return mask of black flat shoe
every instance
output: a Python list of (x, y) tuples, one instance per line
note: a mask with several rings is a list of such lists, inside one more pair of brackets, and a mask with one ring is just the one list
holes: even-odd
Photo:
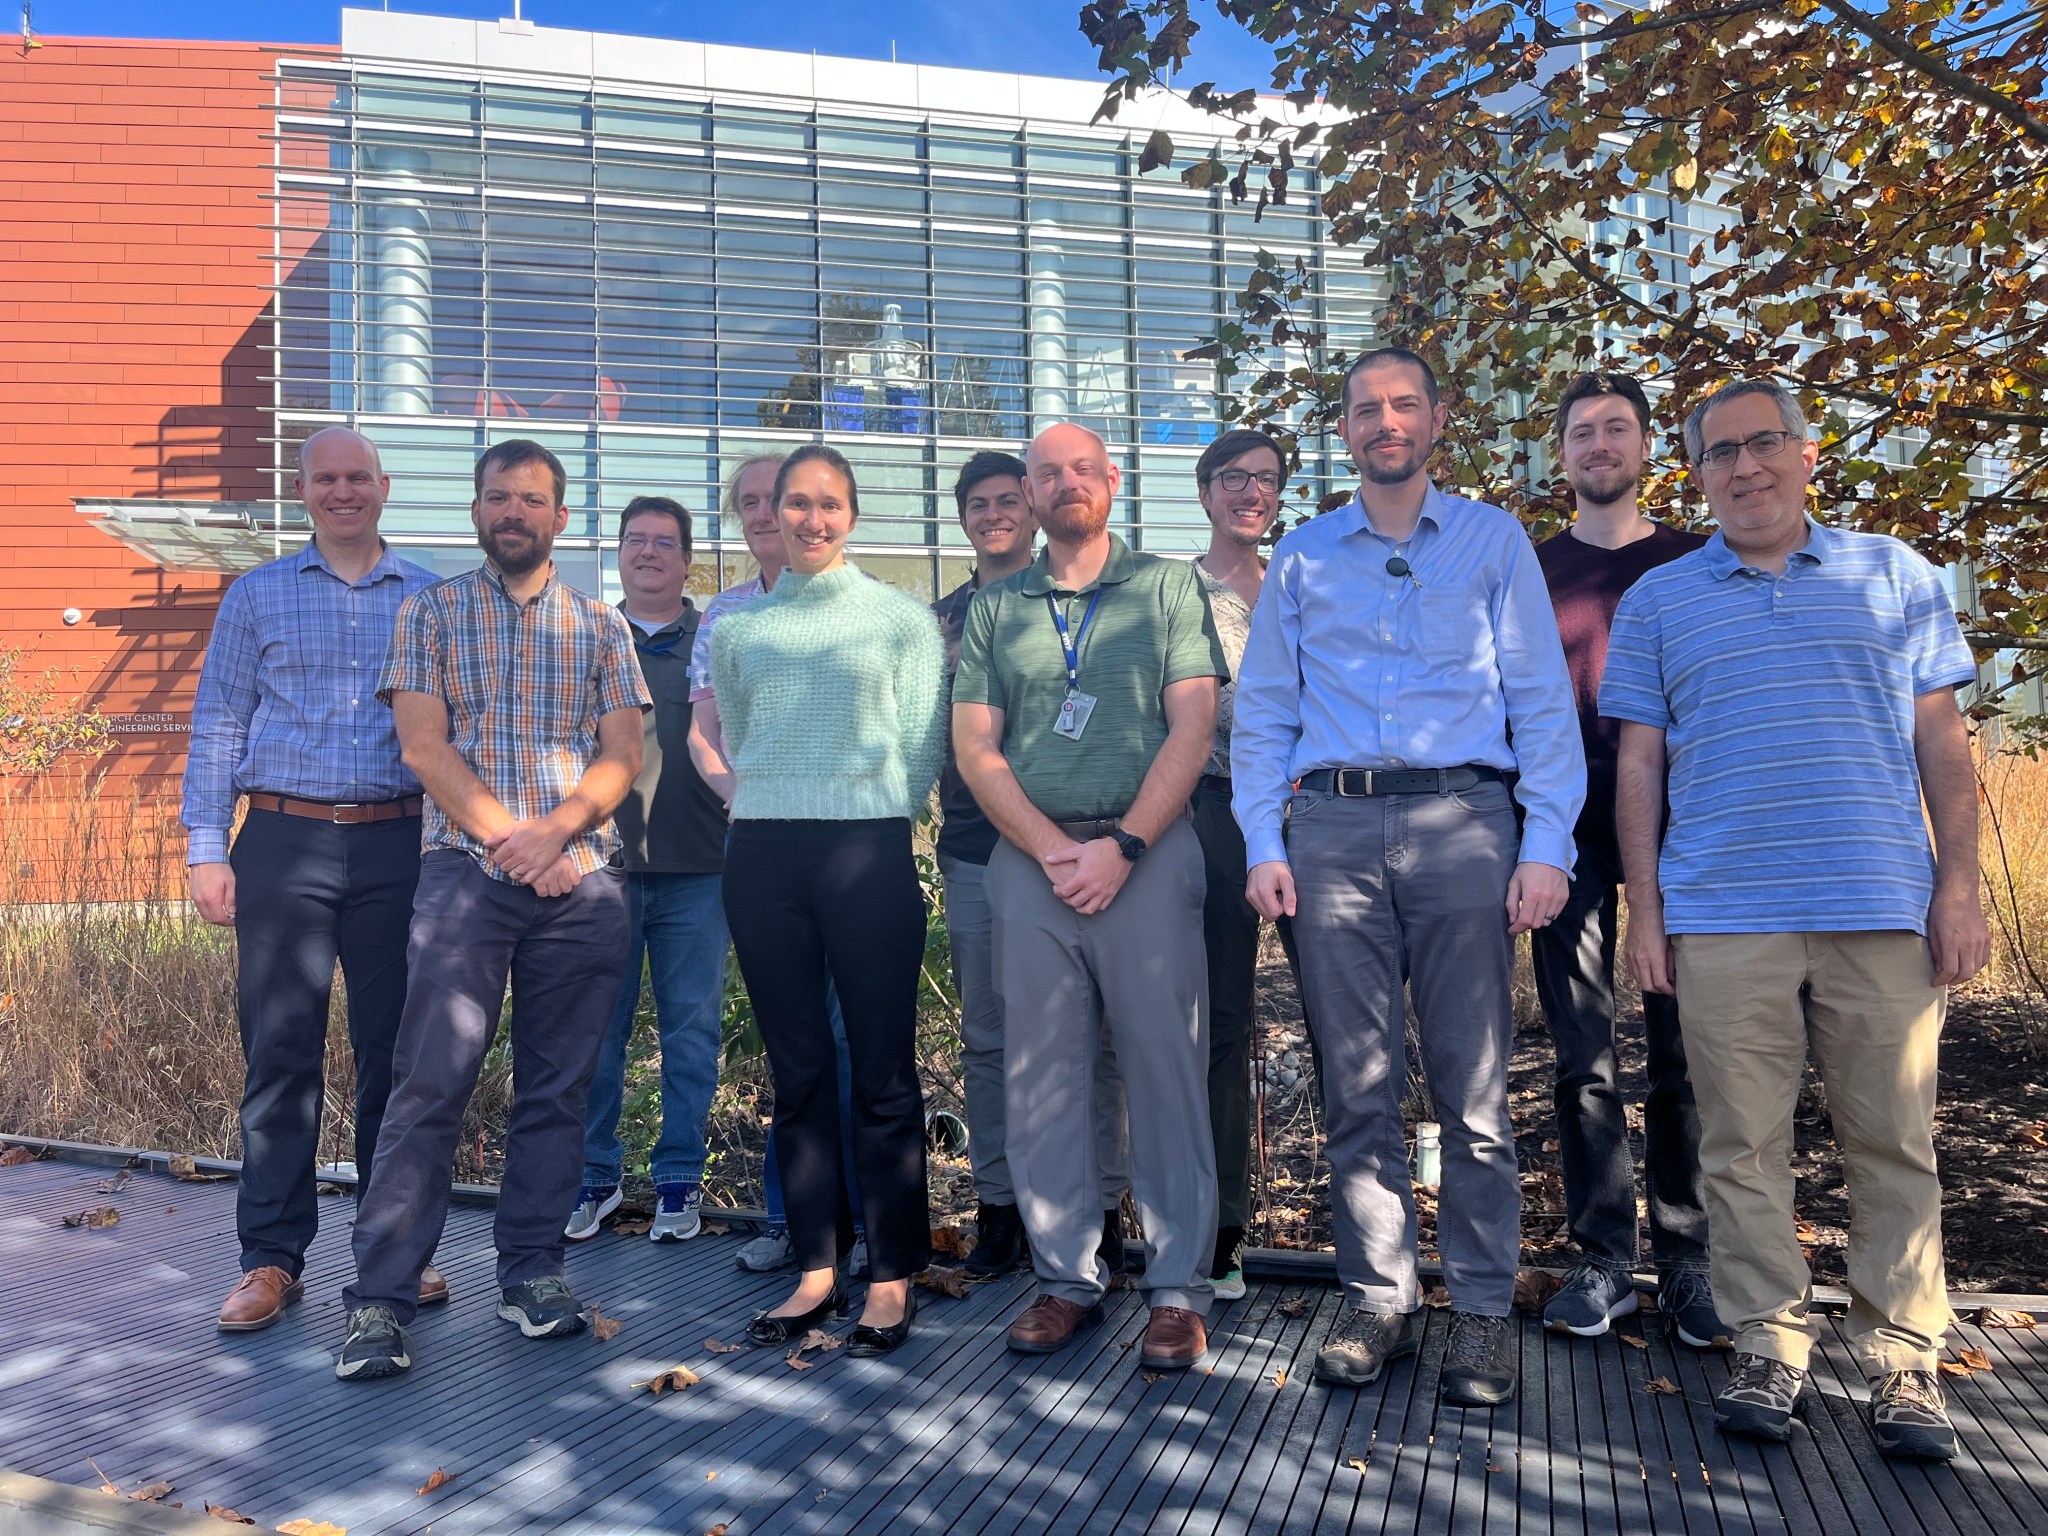
[(746, 1327), (746, 1336), (754, 1345), (766, 1347), (778, 1346), (800, 1338), (811, 1329), (830, 1319), (835, 1320), (845, 1317), (848, 1305), (846, 1295), (836, 1285), (827, 1298), (816, 1307), (804, 1313), (793, 1315), (773, 1315), (768, 1310), (755, 1314)]
[(909, 1336), (917, 1311), (917, 1297), (914, 1289), (907, 1295), (904, 1316), (897, 1324), (886, 1327), (859, 1325), (854, 1328), (849, 1336), (847, 1350), (849, 1356), (870, 1358), (886, 1354), (903, 1344)]

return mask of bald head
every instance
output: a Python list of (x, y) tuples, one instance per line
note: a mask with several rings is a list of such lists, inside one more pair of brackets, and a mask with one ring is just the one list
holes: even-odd
[(380, 543), (377, 526), (390, 490), (375, 444), (361, 434), (345, 427), (331, 427), (315, 433), (302, 444), (295, 486), (314, 524), (317, 544), (330, 556), (376, 548)]
[(1069, 422), (1046, 428), (1035, 438), (1026, 452), (1026, 497), (1048, 540), (1071, 545), (1086, 544), (1105, 532), (1113, 500), (1120, 486), (1120, 471), (1102, 438), (1090, 429)]

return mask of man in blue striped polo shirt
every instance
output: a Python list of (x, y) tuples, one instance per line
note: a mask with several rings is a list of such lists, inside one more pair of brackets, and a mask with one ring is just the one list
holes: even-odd
[(1948, 1320), (1932, 1127), (1945, 992), (1987, 963), (1990, 938), (1978, 896), (1976, 796), (1968, 743), (1953, 691), (1976, 677), (1940, 575), (1898, 539), (1826, 528), (1806, 514), (1817, 451), (1796, 398), (1769, 381), (1739, 381), (1708, 397), (1686, 421), (1686, 449), (1721, 530), (1701, 549), (1648, 573), (1623, 598), (1612, 630), (1600, 712), (1621, 721), (1617, 820), (1630, 904), (1628, 962), (1646, 991), (1676, 993), (1699, 1114), (1713, 1294), (1736, 1339), (1736, 1364), (1715, 1405), (1724, 1429), (1771, 1439), (1788, 1439), (1812, 1347), (1810, 1275), (1794, 1234), (1791, 1122), (1809, 1040), (1824, 1081), (1851, 1197), (1848, 1334), (1871, 1389), (1874, 1437), (1885, 1452), (1948, 1459), (1957, 1449), (1935, 1367)]
[[(242, 1274), (217, 1318), (223, 1332), (267, 1328), (302, 1294), (300, 1270), (317, 1225), (315, 1180), (331, 987), (338, 955), (345, 976), (355, 1072), (355, 1160), (360, 1188), (366, 1185), (391, 1086), (394, 1050), (407, 982), (407, 936), (420, 862), (422, 787), (401, 759), (392, 719), (374, 692), (402, 600), (436, 581), (432, 573), (392, 553), (377, 531), (390, 484), (370, 440), (346, 428), (329, 428), (304, 441), (296, 483), (315, 530), (306, 548), (246, 572), (225, 592), (211, 633), (195, 702), (181, 818), (189, 832), (188, 874), (194, 903), (204, 920), (237, 930), (237, 1006), (246, 1073), (240, 1116), (243, 1164), (236, 1203)], [(421, 1282), (421, 1302), (446, 1300), (446, 1285), (430, 1265)], [(228, 851), (238, 801), (246, 794), (249, 813)]]

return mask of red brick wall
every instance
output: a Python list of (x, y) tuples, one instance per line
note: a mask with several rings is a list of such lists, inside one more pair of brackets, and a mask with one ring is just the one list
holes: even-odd
[[(0, 646), (34, 646), (39, 665), (59, 665), (65, 683), (109, 715), (158, 714), (185, 723), (220, 579), (163, 571), (89, 525), (71, 507), (74, 496), (251, 499), (270, 495), (268, 310), (272, 277), (272, 74), (281, 49), (251, 44), (52, 40), (33, 50), (0, 49)], [(184, 760), (181, 734), (125, 734), (107, 759), (102, 804), (143, 805), (174, 789)], [(75, 628), (60, 619), (68, 606), (84, 613)], [(291, 48), (296, 57), (334, 50)]]

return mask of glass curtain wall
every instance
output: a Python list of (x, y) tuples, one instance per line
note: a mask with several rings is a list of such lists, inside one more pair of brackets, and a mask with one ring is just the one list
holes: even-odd
[[(738, 528), (719, 517), (716, 491), (729, 465), (806, 441), (832, 441), (855, 463), (864, 495), (855, 558), (879, 575), (928, 596), (964, 575), (966, 550), (947, 490), (960, 463), (985, 446), (1018, 451), (1035, 429), (1063, 418), (1085, 422), (1110, 441), (1125, 474), (1116, 527), (1138, 549), (1191, 555), (1207, 542), (1191, 468), (1221, 422), (1215, 369), (1185, 355), (1216, 327), (1261, 248), (1315, 273), (1317, 316), (1348, 346), (1364, 335), (1379, 282), (1354, 253), (1324, 246), (1313, 177), (1297, 172), (1290, 200), (1258, 220), (1162, 170), (1141, 178), (1126, 136), (848, 110), (824, 102), (676, 99), (290, 63), (279, 81), (278, 493), (286, 494), (299, 440), (335, 420), (360, 426), (382, 446), (394, 485), (385, 525), (396, 541), (453, 571), (474, 562), (467, 517), (473, 459), (490, 440), (531, 436), (559, 453), (570, 475), (571, 520), (557, 550), (572, 581), (613, 594), (608, 551), (618, 507), (645, 491), (677, 496), (696, 513), (697, 585), (710, 590), (751, 569)], [(1310, 503), (1346, 471), (1321, 454), (1304, 467)]]

